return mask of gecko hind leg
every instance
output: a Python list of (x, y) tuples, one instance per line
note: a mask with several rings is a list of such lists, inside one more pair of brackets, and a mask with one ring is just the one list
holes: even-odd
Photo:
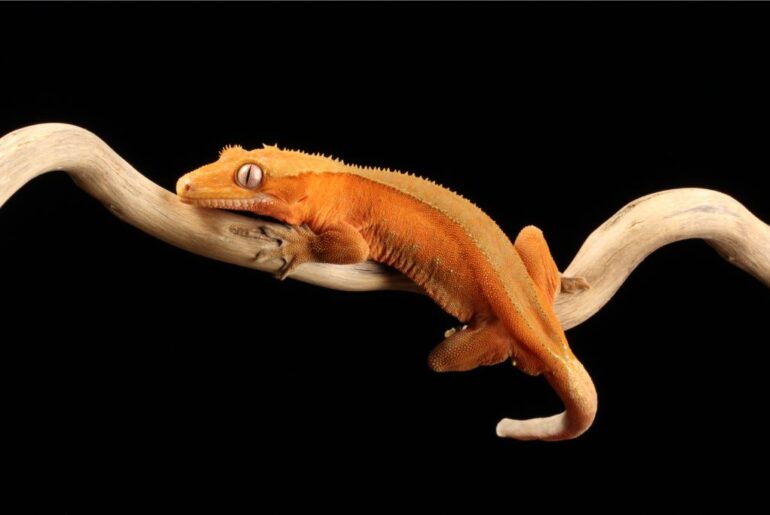
[(435, 372), (458, 371), (468, 371), (483, 365), (491, 365), (499, 363), (511, 356), (512, 348), (511, 341), (501, 324), (492, 322), (473, 327), (447, 332), (449, 336), (441, 343), (433, 349), (428, 358), (429, 367)]
[(554, 261), (542, 232), (538, 227), (528, 226), (521, 230), (515, 241), (514, 246), (534, 283), (538, 286), (548, 299), (555, 300), (561, 287), (561, 275)]
[(590, 288), (588, 281), (582, 277), (566, 277), (559, 272), (541, 230), (533, 226), (528, 226), (521, 230), (515, 241), (514, 246), (522, 259), (529, 274), (537, 285), (541, 288), (548, 298), (555, 299), (559, 292), (574, 293)]

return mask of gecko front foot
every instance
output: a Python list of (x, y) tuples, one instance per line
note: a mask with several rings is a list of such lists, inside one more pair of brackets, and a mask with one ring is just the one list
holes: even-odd
[(261, 230), (262, 234), (274, 242), (277, 246), (260, 250), (255, 257), (256, 262), (264, 262), (276, 259), (282, 260), (284, 264), (275, 275), (281, 280), (285, 279), (300, 265), (313, 259), (313, 253), (311, 249), (311, 242), (316, 236), (308, 226), (263, 226)]

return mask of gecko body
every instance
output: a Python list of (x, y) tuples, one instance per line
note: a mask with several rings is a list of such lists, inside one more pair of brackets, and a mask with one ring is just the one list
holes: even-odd
[(525, 373), (545, 376), (565, 404), (566, 412), (548, 417), (525, 420), (504, 419), (497, 425), (497, 435), (519, 439), (563, 440), (581, 435), (592, 423), (597, 407), (596, 391), (589, 375), (573, 354), (552, 307), (563, 281), (540, 230), (532, 226), (524, 228), (513, 243), (490, 217), (467, 199), (424, 178), (388, 170), (348, 165), (340, 160), (267, 146), (249, 151), (237, 146), (223, 149), (218, 160), (180, 177), (176, 192), (183, 201), (203, 207), (243, 210), (271, 217), (301, 229), (270, 230), (265, 234), (281, 243), (263, 258), (280, 257), (285, 263), (280, 277), (286, 277), (298, 266), (309, 261), (348, 264), (370, 259), (395, 267), (420, 286), (440, 307), (464, 324), (461, 329), (447, 331), (445, 339), (429, 354), (428, 365), (435, 371), (463, 371), (508, 360)]

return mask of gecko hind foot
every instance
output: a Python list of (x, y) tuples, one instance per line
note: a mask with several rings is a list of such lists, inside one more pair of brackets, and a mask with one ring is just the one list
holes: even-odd
[(563, 275), (561, 277), (561, 292), (570, 294), (579, 292), (585, 290), (592, 288), (590, 284), (584, 277), (567, 277)]
[(504, 328), (499, 324), (492, 324), (468, 329), (448, 330), (449, 336), (433, 349), (428, 358), (428, 365), (434, 372), (457, 372), (471, 370), (483, 365), (491, 365), (499, 363), (510, 357), (511, 349), (510, 340), (504, 332)]

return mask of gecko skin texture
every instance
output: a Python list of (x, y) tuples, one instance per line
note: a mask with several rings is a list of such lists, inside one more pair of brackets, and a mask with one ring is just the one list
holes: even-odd
[(526, 374), (545, 376), (565, 405), (565, 412), (548, 417), (525, 420), (504, 419), (497, 425), (498, 436), (526, 440), (562, 440), (580, 436), (593, 422), (597, 407), (596, 391), (590, 377), (569, 348), (565, 335), (553, 310), (553, 302), (561, 287), (561, 276), (540, 230), (531, 226), (524, 228), (513, 243), (491, 218), (467, 199), (424, 178), (383, 169), (353, 166), (336, 159), (268, 146), (249, 151), (237, 146), (224, 148), (218, 160), (180, 177), (176, 192), (183, 201), (202, 207), (242, 210), (274, 218), (301, 229), (264, 230), (266, 235), (279, 243), (274, 250), (261, 252), (257, 259), (282, 258), (285, 264), (280, 273), (282, 279), (304, 262), (351, 264), (371, 259), (394, 267), (418, 284), (440, 307), (464, 324), (463, 328), (447, 331), (446, 338), (429, 355), (428, 364), (434, 371), (464, 371), (509, 360)]

